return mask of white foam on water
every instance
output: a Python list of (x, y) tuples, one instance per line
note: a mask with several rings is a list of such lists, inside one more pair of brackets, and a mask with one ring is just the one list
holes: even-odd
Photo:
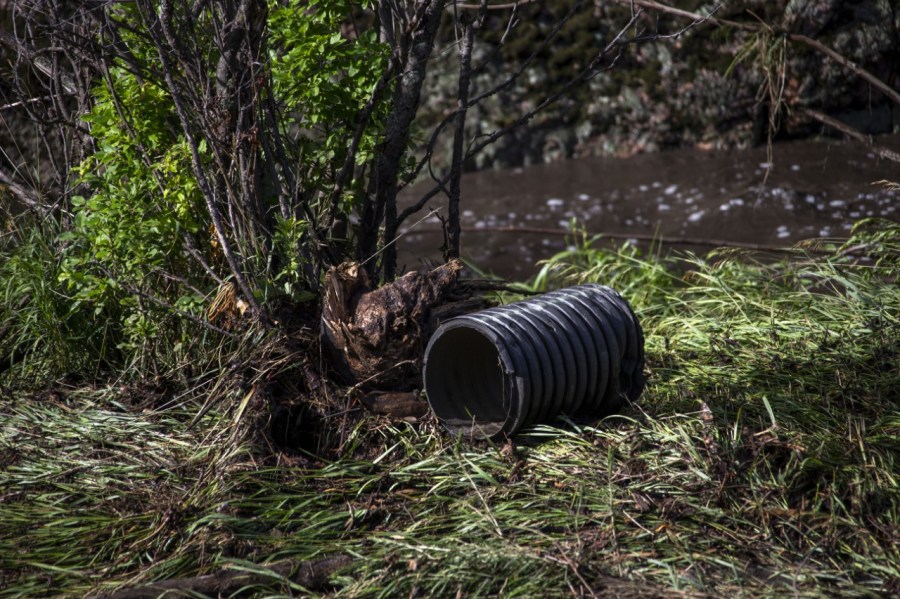
[(703, 218), (706, 213), (706, 210), (698, 210), (687, 217), (687, 221), (694, 223), (699, 222)]

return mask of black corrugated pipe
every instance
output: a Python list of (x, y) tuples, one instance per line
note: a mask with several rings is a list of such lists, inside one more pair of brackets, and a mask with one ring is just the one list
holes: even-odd
[(618, 411), (624, 403), (637, 400), (644, 387), (644, 342), (642, 329), (628, 303), (613, 289), (594, 283), (555, 291), (523, 301), (451, 319), (441, 325), (430, 340), (425, 352), (424, 385), (430, 406), (449, 432), (479, 438), (503, 438), (530, 424), (550, 421), (561, 414), (577, 417), (599, 417)]

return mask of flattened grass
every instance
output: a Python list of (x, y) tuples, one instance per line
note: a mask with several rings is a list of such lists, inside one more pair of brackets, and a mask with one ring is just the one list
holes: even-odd
[[(203, 398), (166, 410), (140, 410), (116, 403), (117, 388), (61, 389), (55, 394), (12, 393), (0, 407), (0, 596), (81, 595), (230, 568), (250, 568), (284, 559), (306, 560), (334, 554), (352, 555), (353, 562), (315, 592), (350, 597), (443, 596), (861, 596), (900, 592), (900, 450), (900, 300), (897, 238), (878, 232), (858, 240), (879, 262), (860, 262), (848, 255), (807, 256), (800, 252), (779, 263), (761, 264), (728, 255), (684, 262), (639, 257), (634, 251), (596, 252), (588, 247), (556, 258), (539, 283), (554, 286), (590, 279), (613, 285), (631, 301), (646, 331), (649, 384), (640, 404), (596, 424), (561, 422), (533, 428), (507, 445), (474, 445), (445, 437), (432, 422), (412, 425), (360, 420), (334, 459), (322, 460), (254, 446), (255, 435), (234, 434), (234, 407), (218, 403), (193, 428), (189, 425)], [(242, 589), (241, 596), (303, 595), (307, 591), (275, 575), (269, 582)]]

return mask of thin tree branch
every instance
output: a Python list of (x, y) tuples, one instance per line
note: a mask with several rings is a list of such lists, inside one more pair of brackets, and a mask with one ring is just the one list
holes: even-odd
[(881, 157), (896, 162), (900, 163), (900, 153), (876, 143), (871, 137), (844, 123), (821, 112), (808, 108), (802, 108), (799, 112), (829, 127), (833, 128), (850, 137), (865, 144)]
[[(790, 39), (804, 44), (825, 55), (882, 91), (886, 95), (896, 104), (900, 104), (900, 93), (892, 88), (870, 72), (840, 54), (831, 48), (807, 36), (765, 25), (774, 33), (785, 35)], [(653, 0), (614, 0), (619, 4), (632, 4), (678, 16), (691, 19), (705, 19), (712, 24), (726, 26), (750, 32), (760, 32), (761, 26), (708, 16), (704, 17), (696, 13), (672, 7)]]
[[(469, 102), (469, 96), (471, 72), (471, 60), (475, 30), (478, 25), (469, 18), (463, 16), (460, 20), (464, 27), (462, 39), (459, 44), (458, 104), (454, 132), (448, 205), (447, 247), (444, 258), (448, 260), (459, 257), (460, 247), (460, 182), (462, 174), (465, 130), (465, 125)], [(487, 0), (482, 0), (482, 9), (479, 14), (479, 20), (483, 19), (487, 6)]]
[(38, 195), (34, 192), (17, 183), (13, 178), (0, 169), (0, 184), (6, 187), (8, 191), (12, 193), (21, 203), (40, 212), (44, 212), (46, 208), (42, 204)]
[(518, 8), (518, 7), (533, 3), (539, 0), (518, 0), (518, 1), (499, 4), (487, 4), (485, 7), (485, 3), (479, 4), (459, 4), (454, 7), (460, 10), (481, 11), (498, 11)]
[(170, 0), (161, 0), (161, 13), (157, 16), (151, 7), (141, 4), (142, 12), (147, 26), (152, 35), (163, 70), (165, 81), (170, 93), (191, 153), (193, 169), (207, 206), (219, 244), (237, 284), (254, 313), (263, 321), (268, 320), (254, 295), (248, 281), (235, 256), (225, 232), (224, 224), (209, 180), (203, 167), (198, 147), (180, 89), (174, 79), (173, 66), (170, 61), (168, 48), (175, 48), (174, 34), (168, 22), (171, 15)]
[(858, 76), (864, 79), (887, 95), (894, 103), (900, 105), (900, 94), (867, 70), (861, 67), (852, 61), (844, 57), (832, 49), (813, 39), (801, 34), (788, 34), (791, 40), (798, 41), (807, 45), (827, 56), (842, 66), (843, 66)]
[(335, 182), (330, 201), (331, 206), (328, 227), (332, 225), (338, 217), (340, 197), (347, 182), (356, 164), (355, 160), (362, 137), (374, 111), (378, 104), (384, 91), (392, 79), (398, 65), (396, 60), (392, 58), (377, 84), (361, 113), (345, 160)]
[[(582, 2), (578, 1), (571, 6), (568, 11), (554, 26), (541, 43), (512, 74), (496, 86), (477, 95), (468, 101), (468, 107), (475, 106), (484, 100), (510, 88), (515, 82), (536, 59), (541, 52), (550, 45), (564, 25), (573, 17)], [(441, 132), (456, 119), (459, 110), (459, 106), (453, 112), (445, 117), (434, 129), (426, 146), (426, 153), (406, 179), (404, 186), (418, 177), (422, 169), (427, 164), (431, 173), (431, 161), (437, 140)], [(444, 189), (450, 177), (438, 179), (432, 172), (432, 177), (437, 183), (437, 187), (431, 192), (422, 197), (417, 203), (404, 209), (398, 218), (398, 226), (408, 218), (422, 209), (429, 199)], [(499, 49), (499, 47), (479, 65), (473, 69), (473, 73), (482, 69)], [(515, 14), (515, 7), (507, 26), (507, 30), (504, 34), (504, 39), (512, 27)]]

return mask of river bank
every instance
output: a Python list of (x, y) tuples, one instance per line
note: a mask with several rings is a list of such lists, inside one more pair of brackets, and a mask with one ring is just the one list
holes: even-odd
[(346, 391), (347, 409), (329, 424), (333, 443), (319, 454), (275, 435), (261, 395), (245, 391), (228, 401), (207, 402), (232, 371), (163, 374), (155, 380), (83, 383), (58, 381), (35, 388), (7, 388), (0, 410), (0, 588), (9, 596), (86, 596), (162, 580), (184, 584), (217, 572), (226, 596), (332, 596), (336, 597), (550, 595), (653, 597), (667, 594), (751, 596), (896, 595), (900, 578), (897, 536), (900, 525), (900, 489), (897, 484), (900, 293), (896, 284), (900, 253), (896, 225), (870, 224), (851, 242), (874, 258), (867, 266), (837, 248), (830, 256), (798, 254), (764, 265), (728, 257), (694, 261), (687, 277), (671, 259), (641, 258), (632, 251), (583, 251), (558, 259), (545, 281), (550, 287), (600, 279), (627, 296), (646, 332), (648, 386), (638, 405), (595, 424), (561, 421), (531, 428), (508, 443), (495, 445), (450, 438), (429, 418), (412, 423), (365, 416), (352, 389)]

